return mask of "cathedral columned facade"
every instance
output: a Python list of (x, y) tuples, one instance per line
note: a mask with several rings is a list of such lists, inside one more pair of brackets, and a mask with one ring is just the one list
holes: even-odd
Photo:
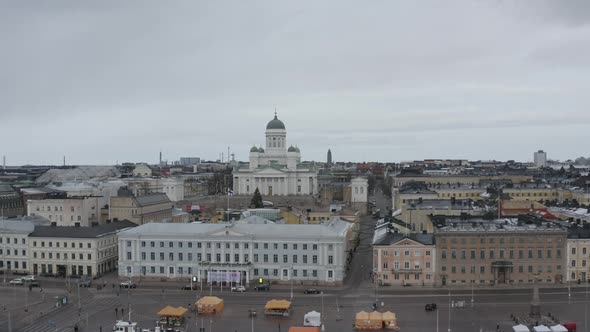
[(236, 195), (252, 195), (257, 187), (263, 196), (286, 195), (314, 195), (318, 193), (317, 170), (314, 164), (301, 162), (301, 153), (298, 147), (292, 146), (287, 147), (287, 133), (284, 123), (278, 119), (276, 113), (274, 117), (267, 125), (265, 134), (266, 138), (265, 148), (253, 146), (250, 150), (248, 168), (235, 168), (233, 172), (233, 190)]

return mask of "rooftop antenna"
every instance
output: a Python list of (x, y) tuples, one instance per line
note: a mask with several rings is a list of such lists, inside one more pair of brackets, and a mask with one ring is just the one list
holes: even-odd
[(6, 170), (6, 157), (4, 154), (3, 159), (3, 170)]
[(160, 149), (159, 156), (159, 166), (162, 166), (162, 152)]
[(229, 165), (230, 159), (230, 148), (228, 145), (227, 150), (227, 159)]
[(66, 164), (66, 157), (64, 154), (63, 159), (63, 165), (65, 168)]

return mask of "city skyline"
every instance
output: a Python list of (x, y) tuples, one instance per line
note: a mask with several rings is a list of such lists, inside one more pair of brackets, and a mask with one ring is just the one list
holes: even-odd
[(556, 2), (542, 1), (521, 3), (452, 1), (445, 4), (383, 3), (359, 7), (339, 2), (279, 4), (273, 2), (235, 3), (230, 7), (219, 4), (189, 3), (174, 7), (155, 2), (134, 6), (111, 2), (32, 5), (20, 2), (6, 3), (0, 14), (0, 35), (5, 41), (0, 82), (0, 139), (5, 143), (0, 154), (7, 156), (7, 164), (61, 164), (65, 154), (68, 164), (113, 164), (128, 161), (156, 162), (160, 150), (169, 161), (182, 156), (198, 156), (205, 160), (215, 159), (230, 146), (237, 160), (247, 160), (250, 146), (264, 143), (263, 130), (276, 108), (290, 133), (286, 140), (297, 144), (306, 160), (325, 161), (327, 149), (332, 149), (334, 161), (396, 161), (435, 158), (532, 161), (534, 150), (546, 150), (550, 159), (573, 159), (583, 155), (578, 146), (589, 139), (590, 99), (584, 88), (590, 84), (590, 59), (588, 3), (581, 1)]

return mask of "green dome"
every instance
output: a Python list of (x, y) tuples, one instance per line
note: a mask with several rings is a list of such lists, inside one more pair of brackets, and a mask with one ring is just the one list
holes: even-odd
[(250, 152), (258, 152), (259, 151), (257, 147), (255, 146), (253, 146), (250, 150)]
[(263, 153), (266, 151), (261, 147), (258, 149), (258, 152)]
[(274, 119), (269, 122), (268, 123), (266, 127), (267, 130), (272, 129), (285, 129), (285, 126), (283, 122), (277, 118), (276, 112), (274, 118)]
[(288, 152), (297, 152), (297, 149), (295, 147), (291, 146), (288, 148)]

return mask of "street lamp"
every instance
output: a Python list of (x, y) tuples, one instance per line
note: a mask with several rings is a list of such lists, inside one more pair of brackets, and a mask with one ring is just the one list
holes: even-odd
[(289, 277), (291, 280), (290, 298), (292, 301), (293, 297), (293, 266), (292, 264), (290, 273)]
[(448, 323), (448, 332), (451, 332), (451, 291), (449, 288), (449, 302)]

